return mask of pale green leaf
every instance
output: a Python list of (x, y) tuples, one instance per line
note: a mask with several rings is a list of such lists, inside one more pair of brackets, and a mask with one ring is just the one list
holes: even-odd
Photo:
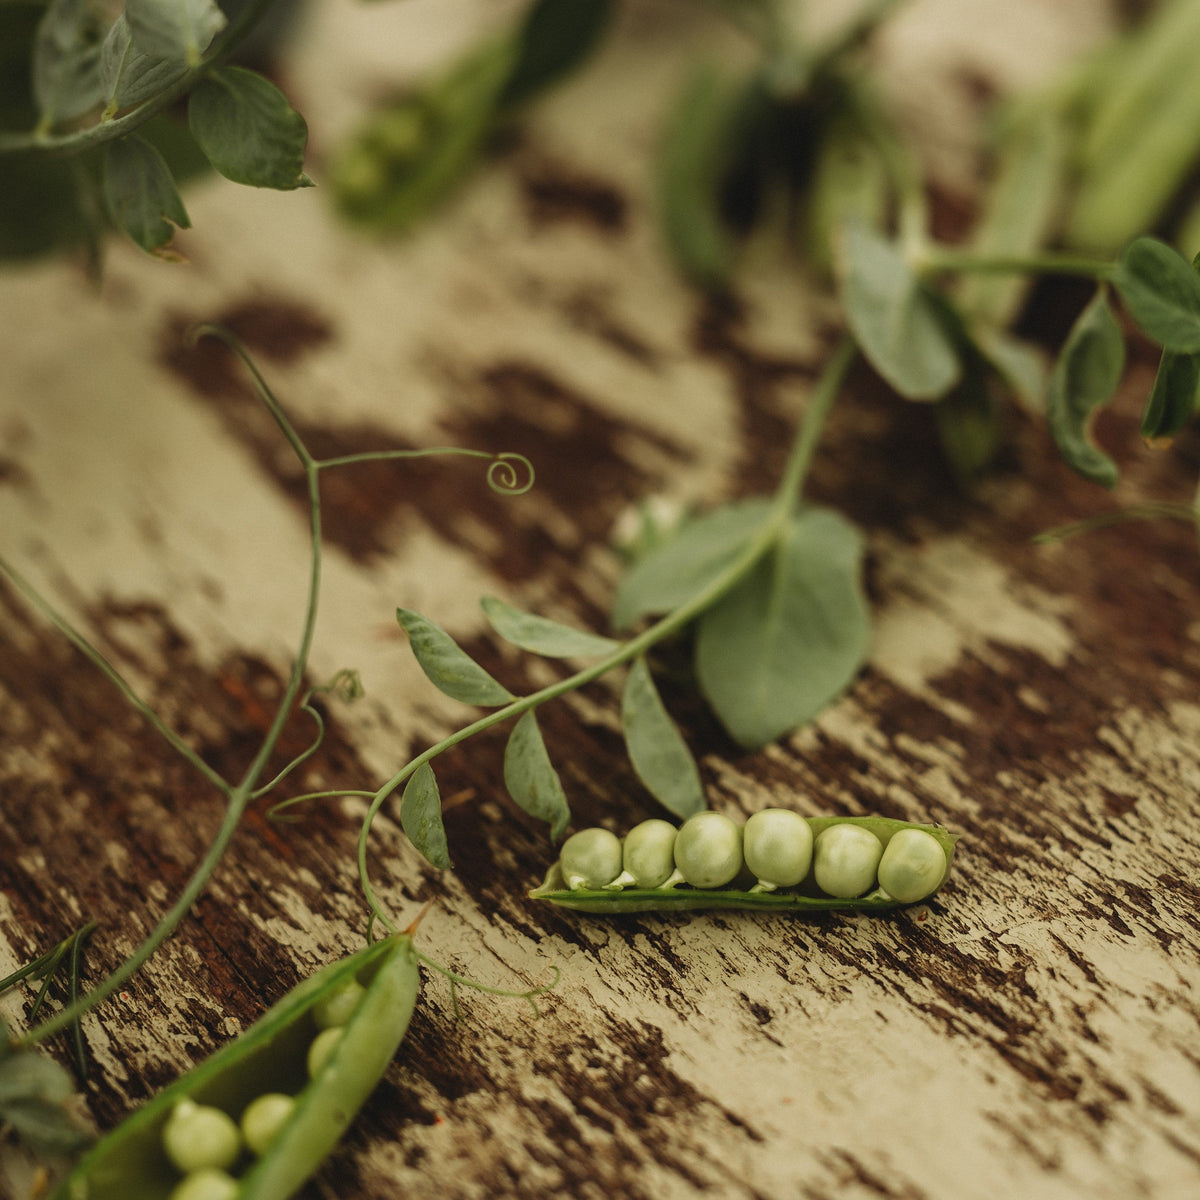
[(188, 106), (189, 127), (199, 146), (217, 171), (236, 183), (285, 190), (312, 185), (302, 171), (308, 126), (301, 115), (292, 108), (284, 94), (263, 76), (240, 67), (226, 67), (213, 72), (193, 89)]
[(156, 58), (146, 54), (134, 44), (127, 17), (123, 13), (112, 26), (101, 48), (100, 69), (104, 97), (109, 109), (114, 112), (137, 104), (164, 91), (182, 78), (189, 68), (178, 60)]
[(621, 643), (516, 608), (494, 597), (485, 597), (480, 603), (494, 630), (507, 641), (523, 649), (549, 657), (564, 658), (608, 655), (619, 649)]
[(437, 869), (449, 869), (451, 865), (441, 811), (441, 799), (434, 772), (428, 763), (422, 763), (409, 779), (403, 794), (400, 811), (401, 825), (406, 835), (420, 853)]
[(639, 560), (620, 583), (614, 604), (613, 621), (618, 629), (628, 628), (644, 616), (667, 612), (697, 595), (733, 563), (763, 526), (771, 511), (772, 501), (765, 499), (753, 499), (723, 506), (684, 524), (676, 535)]
[(951, 333), (940, 306), (893, 244), (860, 222), (850, 222), (840, 229), (838, 263), (843, 307), (852, 332), (863, 353), (878, 373), (903, 397), (918, 400), (935, 399), (945, 394), (959, 378), (962, 370)]
[(551, 840), (558, 841), (570, 822), (570, 812), (560, 779), (549, 758), (533, 710), (525, 713), (514, 726), (506, 747), (503, 770), (506, 788), (513, 800), (524, 812), (551, 825)]
[(99, 20), (95, 7), (86, 0), (52, 0), (37, 26), (32, 57), (32, 79), (34, 98), (44, 123), (48, 125), (73, 119), (86, 113), (100, 102), (104, 95), (100, 69), (101, 47), (106, 27)]
[(149, 252), (158, 252), (172, 240), (176, 227), (188, 228), (190, 221), (167, 164), (158, 150), (137, 136), (129, 136), (108, 145), (104, 160), (103, 192), (110, 217), (116, 226), (122, 229), (143, 249)]
[(706, 808), (702, 785), (696, 763), (679, 730), (664, 707), (644, 658), (640, 657), (632, 664), (623, 693), (621, 719), (629, 757), (639, 777), (653, 796), (671, 812), (684, 819)]
[(799, 511), (774, 552), (699, 620), (696, 664), (700, 687), (727, 730), (743, 747), (757, 748), (811, 720), (850, 684), (867, 654), (871, 620), (861, 584), (862, 541), (854, 527), (832, 510), (808, 508)]
[(503, 705), (515, 699), (513, 695), (464, 652), (444, 630), (419, 614), (399, 607), (396, 618), (407, 634), (415, 657), (429, 680), (445, 694), (465, 703), (487, 707)]
[(126, 0), (125, 11), (136, 47), (150, 57), (184, 62), (191, 67), (196, 66), (218, 32), (225, 27), (227, 20), (214, 0)]
[(1200, 274), (1174, 249), (1155, 238), (1141, 237), (1132, 242), (1123, 253), (1113, 280), (1129, 313), (1142, 330), (1166, 349), (1179, 353), (1200, 353)]
[(1063, 458), (1083, 477), (1108, 487), (1117, 483), (1118, 467), (1090, 438), (1090, 426), (1095, 413), (1111, 399), (1121, 379), (1125, 356), (1122, 333), (1106, 297), (1105, 289), (1101, 289), (1076, 320), (1051, 375), (1047, 406), (1047, 416), (1051, 432)]

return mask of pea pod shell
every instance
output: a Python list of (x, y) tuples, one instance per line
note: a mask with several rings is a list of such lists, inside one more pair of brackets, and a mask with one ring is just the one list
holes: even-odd
[[(905, 907), (903, 903), (874, 891), (863, 897), (844, 899), (820, 895), (804, 885), (799, 889), (756, 893), (734, 888), (696, 889), (684, 886), (667, 889), (629, 889), (619, 892), (606, 891), (568, 890), (556, 861), (541, 886), (528, 893), (531, 897), (573, 910), (597, 914), (617, 914), (631, 912), (665, 912), (699, 910), (735, 910), (788, 913), (816, 912), (829, 910), (883, 912)], [(921, 902), (928, 900), (944, 885), (949, 875), (958, 836), (940, 826), (872, 816), (868, 817), (805, 817), (815, 839), (824, 829), (837, 824), (853, 824), (863, 826), (875, 834), (885, 846), (894, 834), (904, 829), (920, 829), (928, 832), (939, 842), (946, 854), (946, 870), (938, 884)]]
[[(94, 1145), (56, 1189), (51, 1200), (166, 1200), (180, 1179), (161, 1148), (161, 1129), (176, 1105), (185, 1098), (216, 1105), (235, 1116), (263, 1092), (278, 1091), (297, 1096), (296, 1106), (266, 1155), (241, 1176), (236, 1200), (286, 1200), (320, 1166), (375, 1086), (406, 1032), (419, 988), (419, 968), (409, 935), (400, 934), (380, 941), (317, 972), (287, 994), (245, 1032), (175, 1081)], [(345, 1025), (345, 1034), (318, 1077), (308, 1084), (305, 1067), (306, 1048), (318, 1031), (312, 1009), (322, 997), (355, 977), (367, 987), (363, 998)]]

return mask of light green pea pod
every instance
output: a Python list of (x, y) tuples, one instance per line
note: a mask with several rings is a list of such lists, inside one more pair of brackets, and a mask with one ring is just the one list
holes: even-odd
[[(397, 933), (323, 969), (296, 987), (240, 1036), (174, 1082), (99, 1141), (81, 1159), (52, 1195), (54, 1200), (166, 1200), (201, 1172), (182, 1178), (163, 1149), (163, 1130), (178, 1108), (190, 1102), (238, 1115), (267, 1092), (295, 1098), (289, 1115), (274, 1130), (264, 1153), (241, 1173), (231, 1170), (237, 1181), (236, 1200), (283, 1200), (294, 1195), (328, 1156), (381, 1077), (406, 1032), (419, 988), (418, 960), (409, 933)], [(321, 1034), (314, 1012), (323, 999), (345, 989), (354, 980), (365, 990), (340, 1030), (340, 1036), (311, 1081), (307, 1077), (306, 1061), (310, 1044)]]
[[(530, 896), (565, 908), (596, 914), (617, 914), (627, 912), (666, 912), (690, 910), (733, 910), (800, 913), (837, 909), (881, 914), (931, 897), (947, 882), (958, 836), (939, 826), (871, 816), (850, 818), (832, 817), (803, 817), (807, 835), (797, 832), (798, 840), (815, 847), (824, 832), (836, 826), (871, 835), (881, 854), (875, 858), (881, 870), (897, 872), (887, 878), (906, 897), (884, 889), (874, 875), (862, 891), (866, 894), (839, 896), (820, 890), (812, 866), (796, 885), (778, 885), (772, 890), (755, 890), (754, 879), (736, 871), (726, 884), (704, 887), (670, 878), (657, 887), (628, 886), (621, 889), (568, 889), (559, 861), (551, 867), (542, 885), (530, 892)], [(905, 831), (919, 831), (935, 843), (944, 860), (940, 875), (928, 868), (921, 869), (921, 895), (914, 879), (911, 888), (898, 883), (900, 863), (908, 860), (911, 844), (902, 856), (903, 840), (884, 869), (882, 858), (893, 838)], [(758, 839), (749, 820), (739, 834), (743, 848), (749, 833), (752, 846)]]

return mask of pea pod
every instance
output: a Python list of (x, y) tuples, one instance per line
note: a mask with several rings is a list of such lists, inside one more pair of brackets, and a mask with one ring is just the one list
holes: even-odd
[[(712, 887), (688, 885), (685, 877), (700, 878), (704, 875), (677, 869), (662, 885), (651, 888), (624, 885), (638, 873), (628, 870), (603, 887), (570, 887), (558, 861), (551, 867), (543, 883), (528, 895), (573, 910), (602, 914), (724, 909), (770, 912), (808, 912), (834, 909), (882, 912), (930, 898), (947, 882), (958, 836), (940, 826), (869, 815), (865, 817), (804, 817), (789, 835), (787, 821), (774, 822), (784, 842), (772, 850), (761, 837), (756, 848), (728, 884)], [(864, 854), (870, 863), (869, 883), (856, 880), (858, 862), (844, 862)], [(807, 861), (809, 842), (815, 849), (804, 877), (794, 884), (793, 863)], [(827, 887), (839, 891), (857, 889), (861, 894), (835, 896), (817, 886), (818, 871)], [(786, 841), (797, 837), (806, 844), (793, 854)], [(867, 843), (864, 850), (844, 849), (838, 842)], [(684, 851), (689, 858), (696, 854), (695, 838), (690, 838)], [(727, 838), (722, 838), (714, 853), (728, 855)], [(778, 864), (778, 875), (762, 863)], [(683, 826), (679, 835), (697, 820), (695, 816)], [(838, 876), (855, 881), (844, 887)], [(725, 863), (721, 875), (729, 874)], [(821, 837), (832, 830), (832, 838)]]
[[(242, 1035), (178, 1079), (94, 1145), (59, 1186), (51, 1200), (164, 1200), (214, 1168), (206, 1167), (184, 1177), (164, 1150), (163, 1132), (177, 1113), (215, 1108), (237, 1121), (253, 1102), (268, 1094), (295, 1098), (285, 1118), (273, 1124), (265, 1151), (257, 1158), (243, 1149), (229, 1173), (237, 1182), (230, 1200), (282, 1200), (293, 1195), (329, 1154), (386, 1069), (406, 1031), (419, 989), (419, 964), (408, 932), (386, 938), (325, 968), (293, 989)], [(355, 993), (354, 984), (363, 988), (349, 1012), (342, 1004), (340, 1036), (310, 1080), (307, 1066), (308, 1050), (339, 1006), (328, 1001)]]

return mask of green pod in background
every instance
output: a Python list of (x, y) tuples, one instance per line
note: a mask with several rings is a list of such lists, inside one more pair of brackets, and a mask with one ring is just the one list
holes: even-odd
[(628, 912), (667, 912), (691, 910), (733, 910), (798, 913), (834, 910), (884, 912), (929, 899), (947, 882), (958, 836), (940, 826), (874, 816), (864, 817), (804, 817), (814, 843), (823, 831), (841, 825), (857, 827), (875, 835), (886, 854), (888, 843), (900, 831), (917, 830), (929, 835), (945, 854), (945, 869), (928, 883), (928, 890), (915, 899), (899, 900), (877, 886), (861, 897), (843, 898), (823, 894), (817, 887), (812, 870), (795, 887), (753, 891), (745, 883), (745, 871), (729, 885), (711, 888), (692, 887), (685, 884), (650, 889), (592, 890), (568, 888), (558, 861), (551, 867), (542, 885), (528, 893), (532, 898), (579, 911), (598, 914), (616, 914)]
[[(406, 1032), (419, 989), (419, 966), (409, 933), (391, 935), (327, 967), (297, 986), (240, 1036), (173, 1083), (100, 1140), (79, 1161), (53, 1194), (51, 1200), (166, 1200), (184, 1180), (163, 1149), (163, 1128), (182, 1101), (219, 1108), (236, 1121), (257, 1098), (272, 1092), (295, 1098), (290, 1115), (274, 1132), (266, 1152), (256, 1159), (247, 1152), (229, 1172), (237, 1180), (236, 1200), (287, 1200), (321, 1166), (378, 1082)], [(321, 1031), (316, 1015), (324, 998), (343, 993), (353, 981), (363, 988), (361, 998), (347, 1016), (337, 1045), (310, 1081), (306, 1066), (308, 1048)]]

